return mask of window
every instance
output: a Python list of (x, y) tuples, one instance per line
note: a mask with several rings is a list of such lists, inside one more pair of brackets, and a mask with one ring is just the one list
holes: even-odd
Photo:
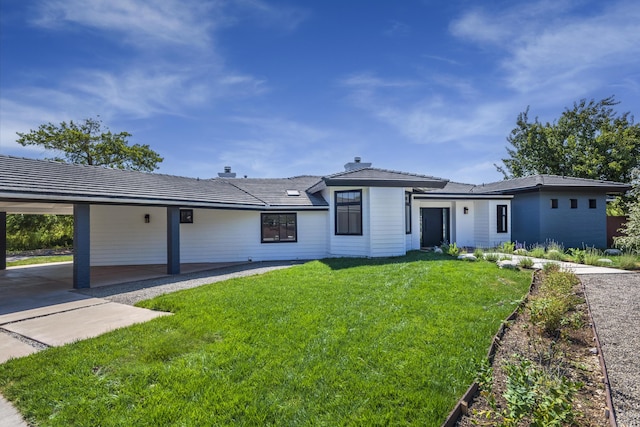
[(551, 208), (553, 209), (557, 209), (558, 207), (558, 199), (551, 199)]
[(191, 209), (181, 209), (180, 212), (180, 223), (193, 223), (193, 210)]
[(353, 191), (340, 191), (335, 193), (335, 235), (362, 235), (362, 193), (360, 189)]
[(411, 234), (411, 193), (409, 192), (405, 192), (405, 230), (406, 234)]
[(508, 229), (507, 224), (507, 205), (497, 205), (497, 232), (500, 233), (507, 233)]
[(573, 209), (577, 209), (578, 205), (578, 200), (576, 199), (570, 199), (570, 208)]
[(597, 203), (596, 199), (589, 199), (589, 209), (596, 209), (597, 207)]
[(297, 241), (297, 217), (295, 213), (278, 213), (274, 214), (270, 213), (261, 213), (261, 239), (262, 243), (295, 242)]

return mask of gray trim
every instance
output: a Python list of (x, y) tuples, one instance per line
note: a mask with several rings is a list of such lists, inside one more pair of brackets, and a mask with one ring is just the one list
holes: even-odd
[(365, 179), (339, 179), (334, 178), (330, 179), (325, 179), (325, 185), (333, 187), (367, 186), (372, 187), (425, 187), (430, 184), (435, 188), (443, 188), (445, 183), (441, 181), (429, 181), (423, 180), (415, 181), (409, 180)]
[(0, 214), (0, 270), (6, 270), (6, 259), (7, 243), (6, 236), (7, 238), (6, 223), (6, 212), (2, 211)]
[(176, 207), (171, 206), (167, 208), (167, 274), (171, 275), (180, 274), (180, 209)]
[(73, 287), (77, 289), (90, 287), (90, 204), (75, 204), (73, 209), (74, 213), (74, 229), (73, 233), (74, 238), (73, 275)]

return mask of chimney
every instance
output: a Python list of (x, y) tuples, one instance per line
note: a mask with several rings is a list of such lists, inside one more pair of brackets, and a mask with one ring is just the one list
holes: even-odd
[(372, 163), (362, 163), (361, 161), (361, 157), (355, 157), (353, 162), (348, 163), (344, 165), (345, 171), (353, 171), (365, 168), (367, 168), (371, 167)]
[(222, 173), (218, 173), (218, 177), (227, 178), (234, 178), (236, 177), (236, 173), (231, 172), (231, 167), (229, 166), (225, 166), (224, 168), (224, 172)]

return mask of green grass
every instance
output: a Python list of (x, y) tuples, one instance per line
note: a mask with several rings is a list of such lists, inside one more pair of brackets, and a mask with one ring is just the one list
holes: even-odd
[(72, 255), (62, 255), (60, 256), (44, 256), (30, 257), (25, 259), (7, 262), (8, 267), (28, 265), (39, 264), (51, 263), (56, 262), (65, 262), (74, 260)]
[(258, 276), (237, 279), (166, 295), (144, 302), (139, 305), (175, 314), (62, 347), (54, 348), (0, 365), (0, 391), (17, 405), (28, 420), (42, 426), (203, 425), (439, 425), (471, 382), (497, 328), (525, 294), (531, 279), (531, 273), (498, 269), (494, 264), (462, 262), (447, 256), (414, 252), (405, 257), (372, 260), (354, 259), (334, 259), (314, 262)]

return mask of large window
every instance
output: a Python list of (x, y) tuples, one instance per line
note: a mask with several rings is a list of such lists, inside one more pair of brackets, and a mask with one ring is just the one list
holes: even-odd
[(507, 233), (508, 229), (507, 224), (508, 224), (507, 217), (507, 205), (497, 205), (497, 232), (500, 233)]
[(262, 243), (295, 242), (297, 241), (297, 217), (295, 213), (263, 213), (261, 216), (261, 239)]
[(406, 234), (411, 234), (411, 193), (409, 192), (405, 192), (405, 230)]
[(354, 191), (339, 191), (335, 193), (335, 206), (336, 210), (335, 217), (335, 235), (362, 235), (362, 193), (360, 189)]

